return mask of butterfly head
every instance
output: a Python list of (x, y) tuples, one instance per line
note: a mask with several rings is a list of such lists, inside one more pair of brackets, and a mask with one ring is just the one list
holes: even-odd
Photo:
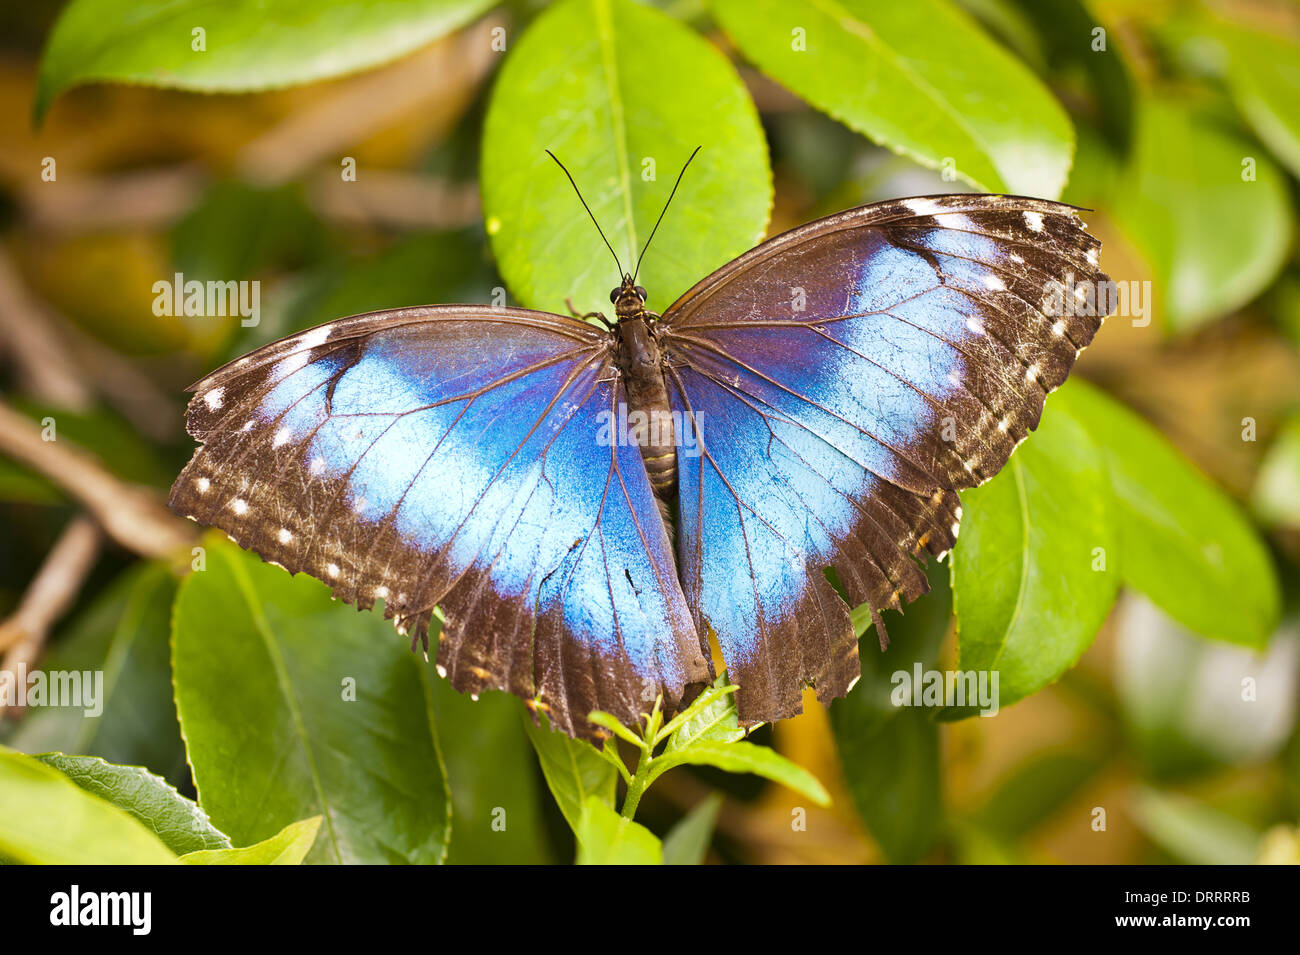
[(610, 294), (610, 301), (614, 305), (616, 314), (619, 319), (639, 315), (644, 312), (647, 295), (645, 288), (635, 284), (634, 276), (625, 273), (620, 285), (612, 290)]

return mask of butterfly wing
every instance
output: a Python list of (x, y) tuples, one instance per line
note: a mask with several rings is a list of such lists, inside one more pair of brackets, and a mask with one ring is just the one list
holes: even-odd
[(272, 344), (215, 372), (195, 386), (187, 429), (203, 443), (172, 489), (169, 504), (178, 512), (226, 531), (236, 542), (293, 572), (306, 572), (330, 585), (338, 598), (367, 609), (381, 599), (401, 632), (425, 639), (435, 604), (445, 618), (436, 648), (439, 668), (459, 691), (507, 688), (548, 713), (553, 725), (578, 736), (599, 735), (585, 716), (599, 708), (633, 724), (661, 692), (670, 706), (712, 676), (675, 575), (671, 546), (637, 450), (603, 436), (602, 412), (613, 413), (624, 388), (610, 361), (612, 339), (607, 332), (569, 318), (518, 309), (449, 306), (393, 310), (341, 320)]
[(741, 718), (750, 723), (799, 713), (803, 685), (812, 685), (824, 702), (846, 693), (860, 672), (848, 608), (825, 573), (831, 567), (853, 605), (868, 603), (884, 640), (878, 609), (897, 608), (929, 589), (922, 567), (927, 555), (944, 556), (956, 539), (961, 512), (956, 492), (995, 475), (1040, 416), (1046, 394), (1061, 383), (1104, 317), (1072, 298), (1073, 310), (1053, 305), (1077, 288), (1105, 288), (1097, 263), (1099, 243), (1085, 232), (1069, 206), (1040, 200), (988, 195), (955, 195), (878, 203), (824, 219), (768, 241), (702, 281), (664, 312), (660, 329), (671, 400), (695, 436), (679, 450), (679, 561), (682, 584), (700, 632), (712, 627), (734, 680)]

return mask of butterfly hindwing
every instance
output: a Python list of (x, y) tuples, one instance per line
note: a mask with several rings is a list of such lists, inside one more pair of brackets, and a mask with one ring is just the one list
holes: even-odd
[(459, 691), (504, 688), (536, 703), (558, 728), (577, 735), (597, 735), (586, 715), (601, 708), (632, 724), (662, 693), (670, 706), (711, 674), (675, 575), (671, 546), (636, 448), (609, 441), (604, 421), (626, 397), (610, 360), (611, 340), (603, 330), (567, 318), (522, 310), (448, 306), (397, 310), (342, 320), (278, 342), (223, 368), (198, 384), (189, 412), (189, 432), (204, 443), (173, 487), (170, 503), (178, 512), (225, 530), (235, 541), (293, 572), (304, 571), (328, 583), (339, 598), (366, 608), (383, 600), (385, 613), (416, 640), (427, 634), (435, 604), (444, 618), (436, 649), (439, 666)]
[[(734, 681), (742, 721), (766, 721), (799, 713), (803, 685), (814, 686), (823, 701), (845, 694), (859, 673), (856, 638), (826, 568), (832, 570), (851, 602), (879, 609), (897, 608), (927, 591), (924, 558), (946, 554), (956, 540), (961, 512), (956, 492), (993, 477), (1040, 418), (1046, 394), (1065, 379), (1079, 351), (1090, 342), (1107, 310), (1096, 294), (1109, 281), (1097, 266), (1098, 246), (1067, 205), (1009, 196), (959, 195), (884, 202), (823, 219), (765, 243), (700, 282), (664, 313), (660, 329), (673, 408), (693, 423), (698, 454), (679, 452), (679, 573), (699, 631), (714, 630)], [(1071, 298), (1079, 288), (1092, 293), (1085, 301)]]

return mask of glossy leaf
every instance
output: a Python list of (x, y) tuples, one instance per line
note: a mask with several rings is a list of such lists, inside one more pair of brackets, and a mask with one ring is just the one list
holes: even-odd
[(975, 820), (982, 830), (1008, 842), (1021, 838), (1059, 811), (1091, 781), (1104, 766), (1104, 753), (1071, 749), (1059, 749), (1035, 754), (1027, 758), (1003, 777), (994, 792), (975, 815)]
[(1292, 236), (1291, 210), (1284, 176), (1264, 152), (1232, 130), (1180, 102), (1148, 96), (1139, 106), (1134, 152), (1112, 200), (1112, 214), (1143, 255), (1154, 274), (1153, 290), (1164, 307), (1156, 315), (1168, 329), (1177, 332), (1190, 330), (1247, 304), (1270, 284), (1284, 264)]
[[(704, 698), (704, 694), (684, 712), (685, 720), (669, 735), (665, 751), (670, 752), (687, 748), (699, 742), (735, 742), (744, 738), (746, 730), (739, 726), (734, 693), (727, 693), (709, 701)], [(714, 684), (714, 690), (728, 685), (726, 673), (718, 677)]]
[(925, 709), (910, 708), (866, 731), (850, 737), (837, 732), (837, 742), (847, 782), (857, 810), (889, 861), (902, 864), (915, 863), (929, 852), (941, 832), (942, 804), (939, 726)]
[(1012, 4), (1031, 23), (1043, 45), (1043, 71), (1047, 78), (1058, 83), (1068, 83), (1077, 71), (1086, 79), (1085, 88), (1091, 102), (1089, 111), (1110, 146), (1121, 154), (1129, 148), (1132, 133), (1133, 81), (1119, 44), (1108, 41), (1108, 33), (1097, 34), (1098, 28), (1106, 29), (1080, 0), (1011, 0)]
[(1267, 450), (1258, 471), (1251, 497), (1252, 509), (1265, 524), (1300, 528), (1300, 413), (1287, 419)]
[(1143, 787), (1135, 792), (1133, 801), (1135, 821), (1150, 839), (1179, 861), (1195, 865), (1247, 865), (1255, 861), (1260, 841), (1260, 833), (1247, 824), (1223, 812), (1190, 797)]
[(912, 674), (917, 663), (925, 670), (935, 666), (952, 618), (952, 593), (949, 581), (950, 571), (946, 563), (934, 562), (929, 569), (930, 593), (909, 605), (901, 616), (889, 612), (885, 618), (891, 641), (883, 652), (866, 604), (854, 609), (850, 614), (859, 637), (860, 681), (845, 698), (834, 703), (830, 711), (833, 730), (839, 740), (869, 732), (899, 713), (900, 709), (891, 698), (899, 682), (895, 675), (901, 672)]
[(712, 840), (715, 824), (724, 801), (722, 794), (714, 792), (708, 795), (695, 806), (668, 832), (663, 841), (663, 864), (668, 865), (699, 865), (703, 863)]
[(129, 813), (82, 789), (58, 771), (33, 758), (0, 748), (0, 856), (32, 864), (90, 865), (101, 864), (171, 864), (178, 860), (161, 840)]
[(116, 765), (95, 757), (47, 753), (35, 757), (43, 763), (61, 772), (82, 789), (128, 812), (155, 834), (170, 849), (178, 855), (209, 849), (230, 849), (230, 838), (213, 826), (206, 813), (193, 801), (183, 796), (163, 779), (141, 767)]
[(103, 673), (102, 711), (94, 716), (77, 707), (32, 707), (9, 741), (11, 746), (29, 753), (60, 752), (98, 756), (116, 765), (141, 765), (179, 786), (190, 778), (173, 704), (170, 665), (170, 613), (177, 582), (170, 570), (161, 564), (142, 563), (124, 572), (74, 618), (65, 635), (60, 635), (41, 665), (44, 670)]
[(766, 227), (772, 192), (765, 144), (755, 108), (734, 68), (711, 44), (661, 12), (625, 0), (563, 0), (538, 17), (509, 54), (494, 89), (484, 131), (481, 177), (485, 220), (499, 268), (517, 299), (526, 306), (564, 312), (567, 295), (581, 311), (610, 310), (609, 294), (620, 276), (565, 176), (544, 151), (550, 148), (568, 167), (626, 271), (633, 271), (635, 260), (662, 209), (681, 166), (697, 146), (703, 147), (688, 171), (644, 261), (638, 282), (649, 291), (649, 308), (660, 311), (709, 272), (756, 244)]
[(1293, 175), (1300, 176), (1300, 44), (1283, 32), (1269, 33), (1241, 28), (1222, 22), (1215, 22), (1210, 31), (1211, 38), (1222, 42), (1228, 54), (1227, 76), (1229, 89), (1238, 108), (1256, 134), (1291, 171)]
[(941, 821), (941, 766), (939, 760), (939, 728), (933, 721), (934, 712), (897, 706), (892, 698), (902, 673), (915, 680), (915, 668), (934, 669), (953, 614), (948, 566), (934, 563), (930, 569), (931, 593), (908, 606), (901, 617), (888, 614), (890, 644), (883, 652), (865, 606), (852, 613), (859, 636), (862, 677), (847, 697), (834, 702), (829, 713), (844, 778), (860, 818), (892, 862), (914, 862), (926, 854), (939, 836)]
[(593, 797), (612, 809), (615, 799), (617, 772), (613, 765), (601, 756), (590, 743), (572, 738), (552, 730), (547, 725), (536, 725), (526, 716), (524, 725), (535, 750), (550, 792), (566, 821), (577, 833), (586, 800)]
[(1070, 386), (1071, 413), (1085, 424), (1103, 454), (1112, 495), (1119, 556), (1116, 564), (1123, 583), (1145, 594), (1178, 622), (1203, 636), (1256, 648), (1264, 646), (1277, 625), (1280, 612), (1280, 593), (1275, 569), (1265, 546), (1234, 503), (1178, 453), (1153, 427), (1104, 394), (1079, 382)]
[(575, 828), (578, 844), (577, 863), (581, 865), (657, 865), (663, 863), (663, 849), (659, 839), (645, 827), (618, 814), (600, 796), (590, 795), (583, 800), (581, 813)]
[(816, 0), (802, 5), (780, 0), (711, 0), (711, 10), (745, 56), (805, 100), (876, 142), (932, 168), (951, 168), (958, 178), (989, 190), (1057, 199), (1066, 182), (1074, 138), (1066, 113), (1030, 71), (989, 37), (964, 11), (944, 0), (916, 0), (906, 3), (875, 3), (870, 0)]
[(481, 232), (468, 230), (408, 236), (368, 258), (339, 261), (322, 267), (310, 278), (308, 290), (290, 310), (286, 328), (275, 330), (274, 335), (302, 329), (345, 316), (406, 304), (447, 303), (489, 304), (498, 282), (490, 265)]
[(1072, 384), (1049, 399), (1039, 430), (1017, 450), (1001, 474), (983, 486), (962, 494), (964, 514), (960, 538), (952, 556), (953, 589), (958, 620), (959, 669), (997, 672), (999, 705), (1008, 705), (1057, 680), (1091, 644), (1115, 599), (1118, 585), (1116, 534), (1109, 499), (1108, 477), (1098, 442), (1076, 409)]
[(545, 794), (541, 792), (527, 735), (519, 717), (518, 705), (514, 697), (496, 691), (483, 694), (477, 702), (453, 689), (445, 678), (432, 678), (434, 711), (454, 806), (449, 863), (500, 864), (538, 864), (546, 862), (546, 836), (541, 811)]
[(334, 0), (282, 0), (270, 6), (257, 0), (230, 0), (216, 5), (200, 0), (74, 0), (63, 9), (42, 58), (35, 109), (39, 119), (56, 95), (74, 85), (101, 80), (212, 92), (233, 92), (258, 90), (310, 82), (369, 68), (405, 55), (464, 25), (490, 5), (489, 0), (388, 0), (360, 5)]
[(181, 862), (192, 865), (298, 865), (303, 863), (317, 837), (323, 817), (316, 816), (289, 825), (275, 835), (255, 845), (243, 848), (235, 848), (200, 850), (182, 856)]
[(286, 825), (317, 813), (325, 817), (321, 834), (308, 858), (317, 862), (439, 862), (445, 859), (451, 807), (424, 667), (378, 614), (360, 614), (332, 600), (326, 586), (307, 577), (290, 575), (210, 535), (206, 539), (207, 567), (184, 580), (175, 604), (173, 658), (177, 705), (201, 802), (216, 824), (238, 844), (250, 845), (275, 835)]
[(813, 775), (770, 748), (746, 742), (723, 742), (701, 741), (686, 747), (667, 752), (654, 760), (650, 773), (651, 782), (670, 769), (680, 765), (710, 766), (734, 773), (752, 773), (782, 784), (822, 806), (829, 805), (830, 796), (822, 785)]

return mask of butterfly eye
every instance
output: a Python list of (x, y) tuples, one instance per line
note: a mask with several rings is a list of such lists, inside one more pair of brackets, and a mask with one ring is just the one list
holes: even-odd
[(611, 303), (617, 303), (617, 302), (621, 288), (616, 288), (611, 291), (610, 295), (610, 299)]
[(643, 287), (637, 286), (634, 289), (635, 294), (643, 301), (645, 301), (647, 297), (647, 292)]

